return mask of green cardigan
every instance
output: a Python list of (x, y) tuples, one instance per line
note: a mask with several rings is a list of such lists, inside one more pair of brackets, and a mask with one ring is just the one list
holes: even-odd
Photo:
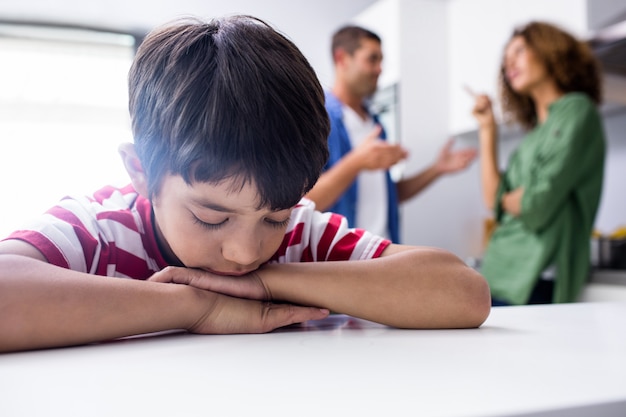
[[(605, 137), (601, 119), (594, 103), (583, 93), (569, 93), (550, 105), (547, 120), (530, 131), (510, 158), (506, 171), (502, 174), (496, 199), (495, 216), (497, 224), (487, 246), (481, 270), (488, 281), (494, 298), (514, 304), (526, 304), (542, 271), (552, 265), (556, 265), (556, 273), (553, 302), (575, 302), (588, 278), (590, 267), (590, 238), (602, 190), (605, 153)], [(519, 187), (524, 189), (519, 218), (503, 211), (501, 204), (502, 195)]]

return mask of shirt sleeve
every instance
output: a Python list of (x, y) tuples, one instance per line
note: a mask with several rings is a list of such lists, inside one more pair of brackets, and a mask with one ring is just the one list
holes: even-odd
[(331, 212), (319, 212), (312, 201), (304, 199), (293, 209), (291, 221), (281, 246), (270, 261), (274, 263), (303, 262), (316, 262), (346, 260), (359, 260), (379, 257), (387, 246), (392, 243), (388, 240), (362, 229), (349, 228), (345, 217)]
[(6, 238), (21, 240), (34, 246), (44, 255), (49, 263), (65, 268), (86, 273), (95, 273), (93, 267), (95, 259), (102, 249), (95, 221), (92, 215), (80, 204), (74, 199), (66, 198), (56, 206), (50, 209), (44, 214), (27, 225), (24, 229), (16, 231)]
[(545, 228), (559, 211), (570, 194), (583, 180), (591, 164), (593, 164), (602, 148), (602, 130), (598, 114), (592, 102), (585, 97), (578, 97), (569, 101), (556, 111), (550, 124), (544, 143), (534, 157), (529, 177), (523, 181), (524, 192), (522, 198), (520, 219), (530, 230), (539, 231)]
[(23, 229), (13, 233), (6, 239), (16, 239), (24, 241), (36, 247), (45, 256), (49, 263), (65, 268), (96, 275), (138, 279), (145, 279), (166, 265), (158, 247), (151, 223), (147, 223), (152, 210), (149, 201), (144, 199), (137, 202), (137, 194), (131, 189), (118, 190), (108, 187), (93, 197), (84, 197), (66, 198)]

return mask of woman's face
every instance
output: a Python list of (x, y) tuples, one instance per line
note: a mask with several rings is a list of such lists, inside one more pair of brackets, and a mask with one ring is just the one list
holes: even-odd
[(505, 50), (504, 65), (505, 77), (512, 89), (519, 94), (530, 95), (532, 91), (543, 84), (551, 81), (544, 64), (540, 61), (532, 49), (528, 47), (524, 39), (520, 36), (516, 36), (510, 41)]

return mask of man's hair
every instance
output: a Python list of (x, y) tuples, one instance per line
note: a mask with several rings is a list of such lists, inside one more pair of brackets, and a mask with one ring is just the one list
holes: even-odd
[(158, 195), (164, 175), (181, 175), (188, 184), (199, 182), (217, 183), (226, 179), (236, 179), (235, 187), (251, 183), (257, 186), (260, 206), (276, 210), (292, 207), (315, 184), (328, 157), (327, 142), (329, 123), (325, 108), (323, 91), (312, 67), (293, 43), (261, 20), (248, 16), (233, 16), (206, 22), (194, 18), (175, 21), (150, 33), (139, 47), (129, 75), (129, 106), (136, 151), (146, 173), (150, 198)]
[(359, 48), (362, 39), (371, 39), (381, 44), (381, 38), (373, 32), (365, 28), (353, 25), (348, 25), (340, 28), (335, 32), (332, 38), (331, 49), (331, 53), (333, 57), (338, 49), (342, 49), (351, 55)]
[[(587, 94), (596, 104), (600, 104), (602, 99), (602, 90), (600, 64), (594, 56), (590, 46), (585, 42), (579, 40), (559, 27), (545, 22), (532, 21), (527, 24), (514, 30), (508, 43), (516, 37), (521, 37), (525, 42), (528, 48), (533, 51), (539, 62), (545, 66), (547, 72), (554, 80), (558, 88), (564, 93), (573, 92), (582, 92)], [(500, 71), (499, 82), (502, 109), (506, 120), (510, 122), (516, 122), (526, 129), (530, 129), (537, 125), (537, 115), (534, 103), (529, 96), (516, 93), (506, 79), (505, 63), (503, 58)]]

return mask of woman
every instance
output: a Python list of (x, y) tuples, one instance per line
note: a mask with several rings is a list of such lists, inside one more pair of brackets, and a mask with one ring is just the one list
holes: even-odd
[(514, 31), (505, 48), (499, 79), (501, 103), (505, 119), (519, 124), (528, 132), (519, 146), (512, 154), (505, 172), (499, 173), (497, 158), (497, 128), (490, 100), (487, 96), (477, 96), (473, 113), (479, 124), (483, 197), (488, 208), (493, 210), (497, 224), (487, 246), (481, 271), (490, 283), (493, 305), (575, 302), (589, 274), (590, 256), (590, 237), (602, 190), (605, 150), (605, 139), (601, 119), (596, 107), (601, 101), (601, 87), (599, 66), (588, 46), (557, 27), (543, 22), (532, 22)]

